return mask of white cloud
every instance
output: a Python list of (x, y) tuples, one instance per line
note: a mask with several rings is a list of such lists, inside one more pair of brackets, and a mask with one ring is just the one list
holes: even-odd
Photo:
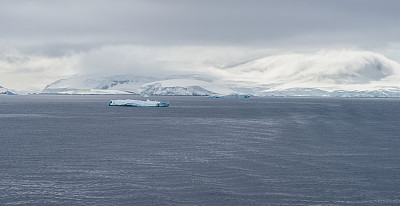
[(24, 54), (14, 48), (7, 47), (0, 50), (0, 85), (10, 88), (25, 91), (36, 91), (41, 89), (45, 85), (61, 77), (71, 75), (75, 73), (73, 65), (79, 60), (76, 56), (67, 56), (54, 58)]
[(49, 83), (60, 78), (76, 74), (103, 75), (116, 75), (131, 74), (141, 76), (162, 76), (186, 73), (213, 76), (214, 74), (209, 72), (215, 67), (223, 67), (238, 63), (244, 60), (263, 56), (267, 54), (268, 50), (261, 50), (245, 48), (223, 47), (201, 47), (197, 46), (177, 47), (159, 47), (128, 45), (109, 45), (81, 52), (69, 52), (62, 56), (49, 56), (37, 54), (26, 54), (14, 48), (3, 48), (1, 54), (0, 64), (2, 68), (0, 72), (0, 83), (8, 87), (20, 90), (40, 90)]

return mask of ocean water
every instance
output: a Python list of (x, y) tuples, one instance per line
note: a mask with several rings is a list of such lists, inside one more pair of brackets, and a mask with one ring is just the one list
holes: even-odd
[(137, 96), (38, 96), (0, 96), (0, 205), (400, 205), (400, 99), (307, 98), (275, 98), (219, 99), (200, 97), (153, 97), (149, 98), (169, 102), (171, 106), (167, 108), (148, 108), (108, 107), (109, 99), (141, 98)]

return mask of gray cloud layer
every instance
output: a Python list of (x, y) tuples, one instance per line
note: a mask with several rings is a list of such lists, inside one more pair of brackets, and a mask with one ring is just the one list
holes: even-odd
[(219, 0), (205, 1), (183, 0), (160, 1), (154, 0), (101, 0), (91, 1), (79, 0), (63, 1), (40, 0), (36, 1), (0, 1), (0, 30), (2, 44), (9, 43), (22, 45), (31, 44), (114, 44), (187, 45), (205, 44), (212, 45), (260, 45), (264, 46), (317, 45), (349, 44), (356, 45), (369, 45), (397, 41), (400, 34), (399, 12), (400, 2), (396, 0), (336, 0), (332, 1), (310, 0), (299, 1), (295, 0), (251, 0)]

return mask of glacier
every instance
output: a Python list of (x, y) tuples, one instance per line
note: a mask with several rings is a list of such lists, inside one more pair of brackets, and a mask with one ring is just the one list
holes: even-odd
[(138, 107), (168, 107), (169, 105), (169, 103), (156, 101), (152, 101), (147, 99), (146, 101), (136, 100), (127, 99), (125, 100), (112, 100), (109, 102), (109, 106), (119, 106)]

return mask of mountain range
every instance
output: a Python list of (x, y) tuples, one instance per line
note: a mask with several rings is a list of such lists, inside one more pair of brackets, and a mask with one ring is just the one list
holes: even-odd
[(210, 73), (219, 75), (204, 75), (200, 73), (191, 75), (166, 75), (157, 77), (128, 75), (104, 75), (100, 76), (86, 75), (77, 75), (62, 79), (46, 86), (44, 93), (102, 93), (135, 93), (145, 95), (201, 95), (210, 96), (214, 95), (247, 94), (257, 96), (330, 96), (353, 97), (400, 97), (400, 64), (379, 54), (365, 51), (335, 50), (331, 51), (322, 51), (311, 53), (291, 53), (268, 56), (227, 67), (212, 67)]

